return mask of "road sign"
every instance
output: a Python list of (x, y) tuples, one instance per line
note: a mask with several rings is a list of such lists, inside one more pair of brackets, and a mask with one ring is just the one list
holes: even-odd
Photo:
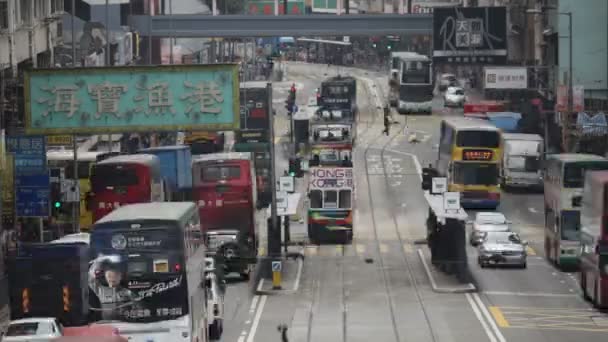
[(447, 178), (443, 177), (433, 177), (432, 180), (432, 186), (431, 193), (434, 194), (441, 194), (447, 191)]
[(53, 136), (47, 136), (46, 141), (47, 145), (56, 146), (61, 146), (66, 145), (70, 146), (73, 145), (73, 136), (71, 135), (55, 135)]
[(456, 211), (460, 210), (461, 206), (460, 205), (460, 193), (458, 192), (445, 192), (443, 193), (444, 205), (444, 210), (456, 210)]
[(282, 262), (280, 261), (272, 261), (272, 271), (275, 272), (281, 272), (282, 268)]
[(288, 197), (287, 192), (283, 191), (278, 191), (276, 195), (276, 204), (277, 208), (279, 208), (286, 209), (288, 206)]
[(290, 176), (281, 176), (280, 179), (279, 187), (279, 191), (283, 191), (286, 192), (291, 193), (295, 192), (295, 184), (294, 177)]
[(40, 188), (28, 187), (18, 187), (16, 191), (16, 202), (15, 204), (16, 216), (21, 217), (47, 217), (50, 215), (49, 204), (49, 200), (50, 194), (48, 186), (46, 188), (38, 187)]

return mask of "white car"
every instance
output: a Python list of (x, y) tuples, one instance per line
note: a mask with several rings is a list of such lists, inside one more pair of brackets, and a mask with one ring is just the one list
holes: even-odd
[(43, 342), (50, 341), (56, 338), (63, 336), (63, 328), (57, 319), (53, 318), (42, 317), (40, 318), (28, 318), (11, 321), (8, 326), (6, 332), (2, 334), (2, 342), (9, 342), (26, 341), (31, 342)]
[(458, 82), (455, 75), (453, 74), (445, 73), (447, 74), (442, 74), (439, 81), (439, 90), (441, 91), (445, 91), (448, 87), (457, 86)]
[(475, 220), (471, 222), (473, 226), (472, 231), (470, 235), (470, 243), (472, 246), (476, 246), (483, 242), (484, 235), (488, 232), (508, 232), (511, 230), (510, 227), (511, 222), (507, 220), (503, 214), (498, 212), (480, 212), (475, 215)]
[(460, 87), (448, 87), (444, 95), (444, 107), (463, 107), (466, 100), (465, 91)]

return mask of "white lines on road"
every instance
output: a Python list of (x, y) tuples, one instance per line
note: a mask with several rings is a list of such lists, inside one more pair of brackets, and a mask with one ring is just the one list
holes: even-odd
[(422, 181), (422, 168), (420, 163), (416, 155), (411, 153), (404, 152), (398, 151), (391, 149), (386, 149), (386, 151), (393, 153), (399, 154), (411, 157), (414, 163), (416, 170), (416, 171)]
[(538, 213), (538, 212), (535, 208), (531, 207), (527, 209), (532, 213)]
[(483, 293), (487, 295), (502, 296), (507, 296), (530, 297), (579, 297), (575, 294), (559, 293), (551, 293), (529, 292), (519, 292), (497, 291), (484, 291)]
[(247, 340), (247, 342), (253, 342), (254, 340), (261, 317), (267, 298), (268, 297), (264, 294), (261, 298), (260, 303), (257, 309)]
[(303, 267), (303, 258), (299, 258), (298, 261), (298, 267), (296, 279), (293, 288), (293, 292), (294, 292), (298, 291), (301, 278), (302, 271)]
[(467, 300), (471, 306), (477, 318), (480, 322), (483, 328), (491, 342), (505, 342), (506, 340), (502, 334), (488, 310), (477, 293), (470, 294), (466, 292), (465, 296)]

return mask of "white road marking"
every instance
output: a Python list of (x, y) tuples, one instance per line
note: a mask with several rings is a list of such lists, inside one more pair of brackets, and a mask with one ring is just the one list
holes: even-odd
[(259, 298), (259, 296), (257, 295), (255, 295), (250, 306), (249, 312), (252, 313), (254, 312), (258, 302)]
[(420, 179), (422, 180), (422, 168), (420, 163), (416, 155), (411, 153), (403, 152), (390, 149), (385, 150), (392, 153), (394, 153), (404, 155), (411, 157), (414, 163), (416, 170), (417, 174), (418, 174)]
[(474, 313), (491, 342), (497, 342), (497, 340), (488, 325), (483, 318), (479, 308), (477, 306), (473, 300), (471, 294), (467, 293), (466, 292), (465, 296), (471, 307)]
[(477, 293), (473, 293), (471, 296), (475, 301), (478, 305), (481, 310), (482, 313), (485, 317), (489, 323), (492, 328), (493, 331), (499, 342), (505, 342), (506, 340), (505, 338), (500, 331), (496, 324), (496, 323), (483, 303)]
[(299, 258), (298, 261), (298, 269), (296, 279), (294, 284), (293, 289), (294, 292), (298, 291), (300, 283), (303, 266), (303, 262), (302, 258)]
[(262, 278), (262, 280), (261, 278), (257, 288), (257, 291), (261, 291), (262, 289), (263, 284), (264, 282), (264, 278)]
[(509, 296), (532, 297), (569, 297), (578, 296), (576, 295), (570, 294), (548, 293), (526, 292), (519, 292), (497, 291), (484, 291), (483, 293), (488, 295), (505, 296)]
[(531, 207), (529, 207), (528, 210), (532, 213), (538, 213), (538, 212), (535, 208)]
[[(432, 274), (427, 263), (423, 254), (422, 250), (418, 248), (418, 250), (417, 251), (422, 262), (424, 267), (427, 274), (432, 275)], [(433, 289), (437, 288), (437, 285), (435, 280), (433, 276), (429, 277)]]
[(247, 342), (253, 342), (255, 337), (256, 332), (259, 324), (264, 307), (267, 299), (267, 295), (263, 295), (261, 298), (260, 303), (257, 309), (256, 314), (254, 318), (253, 323), (250, 330), (249, 335), (247, 339)]
[(238, 338), (237, 342), (245, 342), (245, 340), (246, 336), (242, 336), (242, 335)]

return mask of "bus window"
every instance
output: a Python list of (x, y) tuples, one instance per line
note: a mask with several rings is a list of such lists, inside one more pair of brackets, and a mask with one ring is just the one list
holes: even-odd
[(339, 205), (341, 209), (350, 209), (351, 207), (351, 190), (340, 190), (339, 193)]
[(454, 168), (453, 172), (454, 178), (453, 182), (457, 184), (470, 185), (492, 185), (497, 184), (498, 176), (498, 169), (496, 164), (463, 163), (454, 163)]
[(500, 144), (500, 137), (498, 132), (492, 131), (462, 131), (457, 133), (456, 143), (458, 147), (475, 147), (494, 148), (498, 148)]
[(564, 168), (563, 186), (566, 188), (583, 188), (584, 176), (586, 171), (597, 170), (603, 170), (608, 169), (608, 162), (599, 162), (587, 162), (567, 163)]
[(121, 187), (122, 186), (130, 186), (138, 184), (138, 176), (135, 168), (122, 165), (97, 165), (94, 169), (91, 178), (91, 184), (95, 186), (98, 189), (115, 186)]
[(580, 211), (562, 211), (562, 216), (560, 221), (561, 227), (561, 235), (563, 240), (574, 241), (579, 241), (580, 221)]
[(237, 179), (241, 177), (241, 170), (240, 166), (236, 165), (229, 166), (227, 165), (220, 166), (213, 166), (203, 167), (201, 171), (201, 180), (205, 182), (213, 182), (221, 180), (233, 179)]
[(310, 208), (315, 209), (321, 209), (322, 207), (322, 191), (320, 190), (311, 190), (310, 193)]
[(324, 192), (324, 195), (323, 208), (328, 209), (333, 209), (338, 208), (338, 203), (337, 192), (334, 190), (328, 190)]

